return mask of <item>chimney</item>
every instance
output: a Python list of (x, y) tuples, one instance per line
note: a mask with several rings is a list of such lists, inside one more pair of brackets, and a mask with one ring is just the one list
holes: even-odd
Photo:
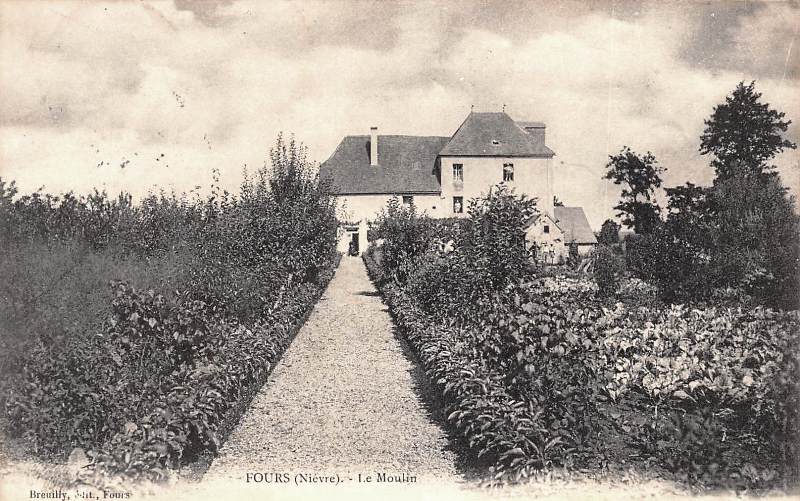
[(370, 128), (370, 162), (371, 166), (378, 166), (378, 129), (375, 125)]
[(545, 124), (538, 122), (529, 122), (531, 123), (526, 123), (523, 127), (526, 132), (533, 137), (538, 144), (545, 145)]

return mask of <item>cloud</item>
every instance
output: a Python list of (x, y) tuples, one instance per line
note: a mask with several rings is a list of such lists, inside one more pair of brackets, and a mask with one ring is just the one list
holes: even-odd
[(792, 50), (792, 41), (797, 37), (800, 15), (800, 5), (790, 2), (772, 2), (768, 3), (742, 2), (729, 5), (711, 3), (700, 7), (694, 22), (695, 26), (688, 42), (683, 48), (683, 55), (691, 65), (708, 69), (748, 69), (764, 77), (797, 79), (800, 75), (800, 57), (797, 50)]
[[(0, 5), (0, 175), (16, 179), (23, 189), (85, 190), (96, 184), (141, 194), (154, 185), (186, 189), (210, 179), (211, 168), (221, 168), (226, 186), (236, 188), (242, 165), (260, 166), (278, 131), (295, 132), (318, 161), (326, 159), (343, 135), (364, 133), (371, 124), (389, 134), (452, 135), (473, 104), (477, 109), (506, 109), (514, 118), (546, 121), (559, 175), (555, 186), (564, 201), (585, 206), (595, 227), (611, 214), (619, 191), (600, 179), (608, 156), (626, 144), (638, 151), (651, 150), (668, 169), (666, 184), (711, 181), (708, 160), (697, 153), (704, 120), (740, 80), (756, 79), (765, 100), (791, 115), (800, 109), (800, 85), (793, 45), (799, 18), (794, 4), (768, 4), (746, 10), (720, 3), (707, 7), (692, 3), (612, 2), (479, 2), (396, 3), (353, 1), (348, 2), (92, 3), (57, 2), (45, 4), (8, 3)], [(781, 158), (785, 181), (798, 190), (798, 154), (792, 151)], [(735, 44), (710, 43), (718, 37)]]
[(191, 12), (196, 20), (207, 26), (215, 26), (224, 25), (230, 18), (219, 13), (220, 8), (232, 4), (234, 0), (208, 0), (202, 1), (180, 0), (174, 0), (174, 5), (177, 10)]

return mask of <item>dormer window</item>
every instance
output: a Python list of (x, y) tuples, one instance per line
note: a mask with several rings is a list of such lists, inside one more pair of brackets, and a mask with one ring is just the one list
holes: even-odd
[(514, 167), (513, 163), (504, 163), (503, 166), (503, 182), (514, 182)]
[(494, 139), (491, 141), (493, 145), (499, 145), (501, 141)]

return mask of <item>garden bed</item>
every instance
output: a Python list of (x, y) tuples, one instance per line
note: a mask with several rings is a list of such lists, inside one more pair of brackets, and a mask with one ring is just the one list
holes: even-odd
[[(386, 276), (374, 249), (363, 257), (372, 278), (378, 285), (401, 331), (416, 349), (431, 381), (437, 383), (448, 410), (449, 422), (476, 453), (491, 458), (490, 475), (515, 481), (555, 467), (602, 474), (628, 467), (657, 471), (660, 476), (698, 488), (728, 487), (758, 489), (789, 486), (796, 482), (798, 379), (798, 312), (778, 312), (765, 308), (708, 307), (701, 309), (635, 301), (630, 305), (599, 299), (591, 286), (574, 279), (550, 277), (521, 284), (505, 294), (508, 302), (483, 306), (482, 324), (469, 323), (442, 315), (436, 299), (438, 268), (428, 269), (424, 259), (441, 260), (441, 256), (422, 257), (404, 283)], [(413, 294), (424, 289), (425, 299), (416, 299)]]

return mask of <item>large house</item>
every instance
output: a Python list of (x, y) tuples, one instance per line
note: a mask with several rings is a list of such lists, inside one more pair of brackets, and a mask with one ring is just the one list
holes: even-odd
[(451, 137), (437, 136), (378, 135), (377, 127), (372, 127), (370, 135), (345, 136), (333, 153), (320, 167), (320, 178), (329, 183), (331, 192), (337, 197), (343, 235), (341, 246), (344, 251), (352, 240), (359, 243), (360, 250), (364, 250), (366, 222), (374, 219), (391, 198), (395, 197), (432, 217), (465, 217), (468, 200), (486, 194), (490, 188), (502, 182), (514, 188), (515, 192), (537, 198), (542, 215), (531, 221), (528, 230), (529, 241), (538, 244), (545, 255), (554, 260), (565, 257), (570, 242), (577, 243), (582, 254), (597, 242), (581, 207), (554, 207), (552, 157), (556, 154), (545, 145), (545, 124), (538, 122), (517, 122), (504, 112), (478, 113), (472, 111)]

